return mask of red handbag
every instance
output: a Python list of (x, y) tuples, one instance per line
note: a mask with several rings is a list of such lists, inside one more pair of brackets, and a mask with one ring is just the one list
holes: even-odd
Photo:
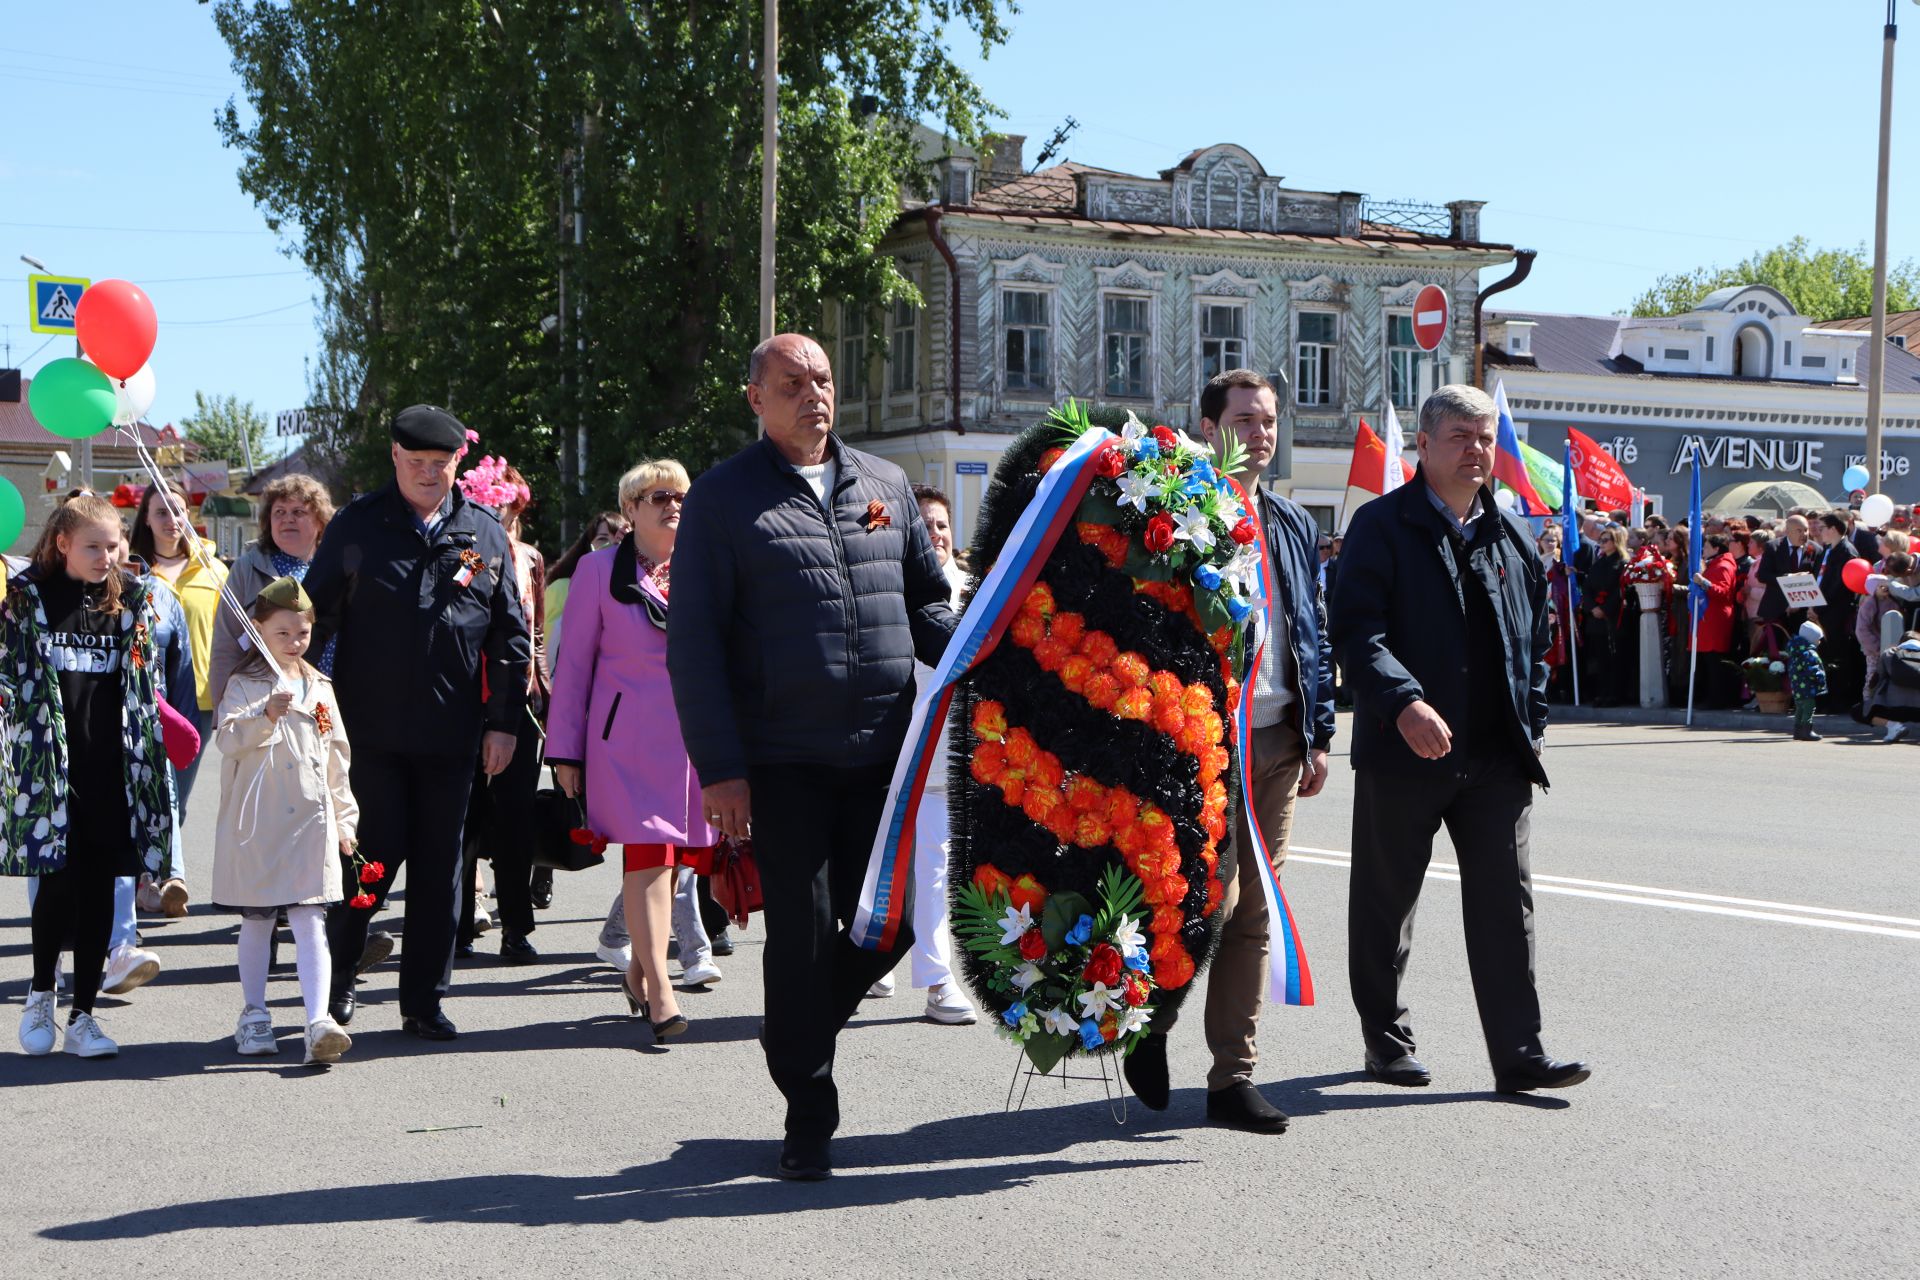
[(737, 842), (728, 837), (715, 851), (711, 890), (714, 901), (724, 909), (733, 923), (743, 928), (748, 925), (750, 913), (763, 909), (764, 899), (759, 870), (753, 855), (751, 840)]

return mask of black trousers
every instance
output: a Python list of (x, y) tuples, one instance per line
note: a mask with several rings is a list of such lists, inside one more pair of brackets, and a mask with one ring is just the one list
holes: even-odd
[(1529, 870), (1530, 782), (1511, 755), (1469, 756), (1462, 776), (1427, 778), (1363, 767), (1357, 769), (1349, 912), (1349, 979), (1368, 1054), (1382, 1063), (1415, 1051), (1415, 1042), (1399, 987), (1409, 962), (1414, 915), (1436, 832), (1444, 822), (1455, 849), (1460, 872), (1466, 946), (1478, 1010), (1493, 1067), (1498, 1071), (1541, 1053), (1541, 1016), (1534, 978), (1533, 898)]
[(410, 864), (399, 990), (402, 1016), (429, 1017), (436, 1013), (449, 986), (462, 880), (462, 838), (466, 809), (474, 773), (474, 755), (421, 755), (386, 752), (362, 746), (354, 750), (349, 781), (361, 811), (357, 837), (364, 858), (384, 864), (385, 876), (372, 890), (377, 901), (371, 909), (355, 909), (343, 903), (330, 909), (327, 927), (335, 997), (349, 992), (374, 913), (390, 892), (402, 865)]
[(542, 738), (532, 716), (525, 716), (510, 765), (491, 781), (476, 768), (468, 805), (464, 843), (464, 874), (459, 937), (465, 941), (473, 940), (478, 858), (485, 857), (492, 862), (496, 897), (497, 920), (502, 930), (525, 939), (535, 928), (532, 894), (532, 855), (537, 838), (533, 809), (541, 770)]
[(114, 919), (114, 878), (112, 865), (104, 858), (87, 858), (69, 846), (69, 864), (60, 870), (39, 875), (31, 910), (32, 992), (54, 991), (59, 953), (71, 945), (74, 955), (72, 1010), (77, 1013), (92, 1013), (109, 949)]
[(893, 969), (912, 942), (908, 909), (891, 952), (866, 951), (853, 944), (848, 933), (891, 776), (891, 764), (858, 769), (811, 765), (766, 765), (749, 770), (753, 846), (762, 881), (766, 938), (763, 956), (766, 1007), (764, 1041), (769, 1073), (787, 1101), (786, 1133), (792, 1138), (812, 1140), (830, 1137), (839, 1124), (838, 1090), (832, 1076), (836, 1038), (873, 982)]

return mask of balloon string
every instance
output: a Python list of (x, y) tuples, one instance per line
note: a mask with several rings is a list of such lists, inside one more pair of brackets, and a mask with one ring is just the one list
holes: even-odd
[[(269, 654), (270, 650), (247, 610), (230, 588), (228, 578), (222, 577), (218, 591), (221, 599), (239, 621), (248, 639), (263, 656)], [(164, 490), (167, 482), (161, 469), (139, 435), (138, 429), (135, 425), (117, 428), (130, 442), (140, 462), (154, 484)], [(209, 573), (215, 572), (216, 566), (205, 542), (196, 535), (182, 540), (189, 544), (189, 554)], [(269, 663), (276, 671), (275, 690), (291, 689), (291, 685), (277, 663)]]

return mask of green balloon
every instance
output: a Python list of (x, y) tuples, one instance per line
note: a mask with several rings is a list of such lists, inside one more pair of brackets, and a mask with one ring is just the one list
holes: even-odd
[(24, 530), (26, 519), (26, 509), (23, 497), (18, 489), (10, 480), (0, 477), (0, 551), (11, 547)]
[(76, 358), (62, 358), (50, 362), (39, 370), (29, 384), (30, 409), (35, 419), (52, 434), (71, 439), (81, 439), (95, 434), (111, 424), (116, 408), (116, 400), (112, 384), (107, 375), (90, 363)]

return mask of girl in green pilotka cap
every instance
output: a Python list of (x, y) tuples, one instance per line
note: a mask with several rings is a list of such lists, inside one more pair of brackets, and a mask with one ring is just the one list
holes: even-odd
[(244, 1003), (234, 1037), (238, 1052), (253, 1057), (279, 1051), (265, 1000), (272, 934), (282, 910), (296, 942), (298, 975), (305, 1006), (305, 1063), (329, 1064), (352, 1045), (349, 1036), (326, 1012), (332, 967), (325, 934), (326, 907), (362, 890), (344, 880), (382, 874), (377, 864), (360, 864), (353, 848), (359, 810), (349, 786), (349, 746), (330, 679), (305, 660), (314, 621), (312, 604), (299, 582), (284, 576), (263, 587), (249, 612), (265, 650), (255, 646), (236, 667), (214, 716), (224, 760), (213, 877), (213, 899), (241, 913), (238, 963)]

